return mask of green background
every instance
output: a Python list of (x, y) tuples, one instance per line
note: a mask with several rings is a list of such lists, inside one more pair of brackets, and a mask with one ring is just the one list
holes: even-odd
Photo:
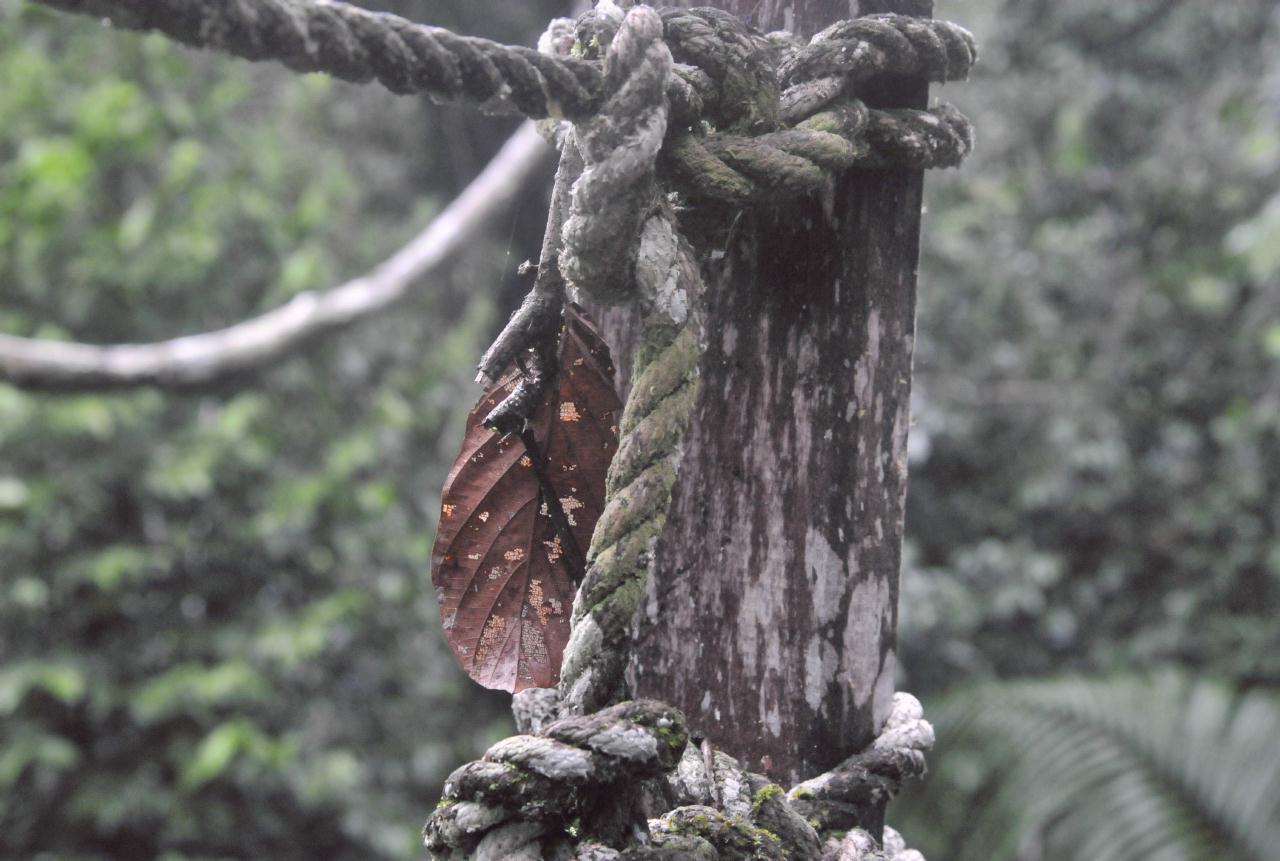
[[(1005, 859), (1276, 857), (1280, 751), (1280, 339), (1280, 14), (1270, 1), (939, 0), (937, 12), (975, 30), (984, 54), (973, 81), (942, 91), (974, 118), (980, 147), (963, 169), (929, 176), (902, 620), (902, 688), (921, 695), (943, 734), (930, 774), (889, 816), (932, 860)], [(514, 266), (535, 253), (548, 193), (544, 175), (496, 225), (398, 311), (326, 340), (269, 370), (196, 392), (47, 396), (0, 385), (0, 857), (19, 859), (404, 859), (420, 857), (418, 830), (449, 771), (510, 730), (504, 700), (466, 682), (442, 642), (427, 569), (439, 489), (473, 396), (470, 368), (521, 289)], [(207, 55), (11, 0), (0, 0), (0, 332), (94, 342), (149, 341), (224, 325), (364, 272), (417, 231), (481, 168), (514, 123), (312, 76)], [(471, 34), (530, 44), (560, 3), (406, 2), (369, 4)]]

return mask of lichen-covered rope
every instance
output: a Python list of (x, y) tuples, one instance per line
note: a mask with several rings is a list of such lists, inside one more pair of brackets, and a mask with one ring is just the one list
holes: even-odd
[[(897, 793), (904, 779), (924, 773), (924, 752), (933, 746), (933, 729), (923, 718), (919, 701), (907, 693), (894, 695), (890, 718), (870, 749), (851, 758), (833, 771), (798, 785), (787, 793), (761, 776), (749, 773), (723, 752), (689, 746), (670, 779), (678, 807), (649, 824), (659, 846), (664, 839), (697, 837), (713, 847), (719, 860), (777, 858), (792, 861), (867, 861), (874, 859), (924, 861), (920, 854), (906, 848), (897, 832), (885, 827), (883, 847), (864, 829), (876, 826), (885, 799)], [(868, 803), (871, 798), (880, 798), (880, 808)]]
[(249, 60), (276, 60), (299, 72), (322, 72), (359, 84), (376, 79), (395, 93), (427, 93), (439, 99), (465, 101), (495, 110), (509, 107), (535, 119), (549, 116), (584, 117), (595, 114), (602, 93), (600, 65), (569, 57), (553, 56), (527, 47), (503, 45), (489, 40), (456, 35), (446, 29), (424, 26), (390, 14), (372, 12), (347, 3), (328, 0), (38, 0), (48, 6), (110, 20), (114, 26), (137, 30), (156, 30), (193, 47), (217, 49)]
[(609, 46), (604, 65), (608, 97), (596, 115), (575, 125), (573, 138), (584, 160), (584, 169), (573, 187), (571, 210), (564, 224), (560, 268), (569, 283), (597, 302), (616, 302), (634, 294), (636, 239), (640, 225), (655, 203), (654, 166), (667, 131), (666, 89), (672, 66), (671, 54), (663, 40), (662, 21), (650, 7), (638, 6), (627, 13)]
[(562, 708), (569, 713), (586, 713), (626, 696), (623, 673), (629, 658), (632, 621), (643, 594), (654, 545), (665, 523), (678, 466), (682, 440), (691, 415), (696, 392), (697, 339), (690, 325), (680, 325), (654, 314), (643, 334), (632, 389), (620, 425), (620, 445), (608, 473), (606, 506), (598, 521), (588, 556), (588, 569), (575, 601), (572, 631), (561, 671)]
[[(299, 71), (322, 71), (356, 83), (376, 79), (397, 93), (426, 92), (439, 99), (468, 101), (490, 110), (512, 109), (534, 118), (566, 117), (579, 122), (579, 140), (587, 154), (588, 176), (576, 191), (584, 216), (567, 224), (571, 253), (566, 274), (599, 286), (624, 282), (589, 271), (593, 261), (609, 261), (607, 236), (631, 236), (643, 215), (620, 216), (632, 229), (590, 208), (611, 202), (614, 215), (638, 211), (615, 201), (617, 188), (627, 188), (636, 200), (648, 193), (652, 156), (663, 147), (668, 177), (691, 195), (740, 205), (779, 196), (811, 193), (831, 175), (854, 167), (944, 167), (958, 164), (972, 147), (972, 132), (963, 116), (948, 107), (929, 112), (873, 112), (863, 128), (816, 129), (805, 121), (822, 110), (855, 100), (861, 84), (882, 72), (943, 82), (966, 78), (977, 55), (972, 35), (952, 23), (895, 15), (872, 16), (841, 22), (816, 35), (807, 46), (753, 32), (732, 15), (713, 9), (652, 9), (631, 4), (629, 32), (613, 50), (608, 47), (624, 22), (617, 4), (606, 3), (612, 14), (589, 13), (571, 29), (565, 18), (556, 22), (539, 50), (464, 36), (330, 0), (38, 0), (54, 8), (93, 15), (124, 28), (161, 31), (185, 44), (222, 50), (251, 60), (276, 59)], [(669, 102), (679, 121), (664, 147)], [(576, 244), (589, 251), (584, 258), (571, 255)]]
[[(780, 90), (774, 62), (768, 41), (731, 14), (714, 8), (682, 9), (661, 9), (665, 38), (677, 63), (699, 72), (704, 78), (689, 76), (685, 78), (698, 90), (702, 104), (698, 119), (721, 130), (748, 133), (772, 131), (779, 126)], [(705, 79), (711, 86), (701, 86)]]
[(855, 96), (858, 85), (877, 75), (885, 73), (940, 82), (967, 79), (977, 56), (976, 42), (968, 31), (950, 22), (888, 14), (862, 17), (839, 22), (815, 35), (808, 45), (785, 51), (777, 73), (783, 90), (781, 111), (785, 123), (794, 124), (847, 92)]
[[(447, 780), (444, 799), (425, 827), (426, 844), (437, 859), (499, 859), (559, 857), (599, 861), (618, 859), (702, 858), (711, 861), (775, 860), (792, 861), (924, 861), (889, 827), (880, 845), (866, 829), (875, 827), (880, 812), (865, 805), (865, 800), (880, 793), (895, 794), (902, 779), (923, 772), (923, 753), (932, 745), (933, 733), (913, 696), (897, 694), (889, 720), (871, 748), (827, 774), (801, 784), (788, 793), (764, 777), (749, 772), (725, 752), (690, 744), (681, 714), (653, 701), (624, 702), (590, 715), (555, 721), (533, 735), (516, 736), (493, 745), (483, 759), (458, 768)], [(612, 813), (608, 798), (636, 793), (647, 781), (666, 775), (666, 792), (649, 792), (650, 799), (666, 799), (666, 809), (616, 846), (594, 840), (597, 812)], [(822, 816), (822, 807), (841, 807), (837, 815)], [(539, 701), (534, 710), (546, 714), (551, 704)], [(576, 826), (577, 838), (567, 828)]]
[(906, 167), (919, 169), (956, 166), (971, 152), (974, 134), (967, 118), (946, 104), (930, 111), (898, 110), (869, 110), (856, 98), (861, 84), (878, 74), (887, 73), (943, 82), (967, 77), (977, 56), (973, 36), (954, 24), (899, 15), (879, 15), (842, 22), (818, 34), (806, 47), (782, 38), (760, 38), (753, 44), (760, 55), (780, 54), (777, 78), (785, 86), (776, 115), (793, 128), (745, 134), (691, 127), (668, 142), (663, 154), (665, 173), (677, 187), (693, 197), (743, 205), (818, 192), (836, 175), (853, 168)]
[(905, 167), (919, 169), (953, 167), (961, 163), (973, 148), (973, 131), (968, 119), (948, 104), (929, 110), (870, 110), (855, 100), (804, 120), (795, 128), (754, 136), (720, 134), (686, 135), (670, 142), (663, 153), (665, 173), (690, 197), (740, 205), (752, 204), (815, 193), (823, 189), (832, 177), (854, 168)]
[(925, 754), (934, 744), (933, 728), (923, 717), (923, 710), (918, 700), (908, 694), (894, 694), (891, 713), (881, 734), (869, 749), (853, 756), (831, 771), (797, 785), (788, 794), (793, 807), (821, 831), (842, 831), (866, 825), (898, 791), (906, 778), (922, 776), (925, 769)]
[[(654, 701), (636, 700), (589, 715), (555, 721), (536, 735), (512, 736), (493, 745), (482, 759), (463, 765), (447, 778), (443, 799), (424, 829), (425, 844), (435, 857), (513, 857), (518, 848), (551, 834), (562, 835), (570, 824), (601, 802), (604, 791), (616, 789), (620, 782), (633, 783), (671, 771), (688, 741), (683, 719), (678, 711)], [(494, 854), (500, 848), (511, 856)]]

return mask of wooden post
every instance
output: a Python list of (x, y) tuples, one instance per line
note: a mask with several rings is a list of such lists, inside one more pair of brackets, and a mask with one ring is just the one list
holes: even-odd
[[(656, 561), (638, 623), (638, 644), (628, 676), (635, 694), (669, 701), (685, 711), (696, 734), (785, 784), (819, 774), (869, 743), (884, 721), (895, 686), (895, 638), (907, 463), (906, 458), (922, 184), (919, 170), (856, 171), (839, 182), (828, 199), (743, 211), (722, 258), (710, 273), (706, 303), (706, 348), (700, 363), (700, 389), (666, 526), (655, 548)], [(932, 0), (888, 0), (861, 4), (844, 0), (724, 0), (714, 3), (766, 31), (788, 27), (806, 37), (853, 11), (931, 15)], [(926, 83), (877, 81), (867, 95), (873, 107), (925, 107)]]

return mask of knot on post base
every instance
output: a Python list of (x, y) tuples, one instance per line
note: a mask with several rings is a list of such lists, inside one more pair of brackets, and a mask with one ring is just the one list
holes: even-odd
[[(923, 861), (883, 820), (884, 805), (907, 778), (924, 774), (924, 753), (933, 746), (934, 734), (914, 696), (895, 694), (891, 716), (872, 746), (827, 773), (787, 790), (743, 768), (735, 759), (705, 742), (691, 743), (681, 713), (656, 701), (628, 701), (590, 715), (551, 722), (535, 734), (516, 736), (496, 743), (481, 760), (460, 767), (447, 780), (443, 799), (424, 829), (426, 844), (436, 859), (593, 859), (705, 859), (709, 861)], [(520, 696), (537, 716), (548, 712), (548, 692)]]

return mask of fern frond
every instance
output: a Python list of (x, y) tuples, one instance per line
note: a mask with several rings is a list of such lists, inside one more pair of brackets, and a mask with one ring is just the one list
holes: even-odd
[(968, 689), (930, 707), (941, 743), (931, 759), (936, 771), (890, 815), (919, 843), (932, 846), (933, 856), (948, 861), (1272, 861), (1280, 856), (1280, 698), (1276, 691), (1235, 692), (1223, 684), (1170, 672), (1153, 677), (1092, 680), (1073, 678), (1046, 681), (987, 683)]

